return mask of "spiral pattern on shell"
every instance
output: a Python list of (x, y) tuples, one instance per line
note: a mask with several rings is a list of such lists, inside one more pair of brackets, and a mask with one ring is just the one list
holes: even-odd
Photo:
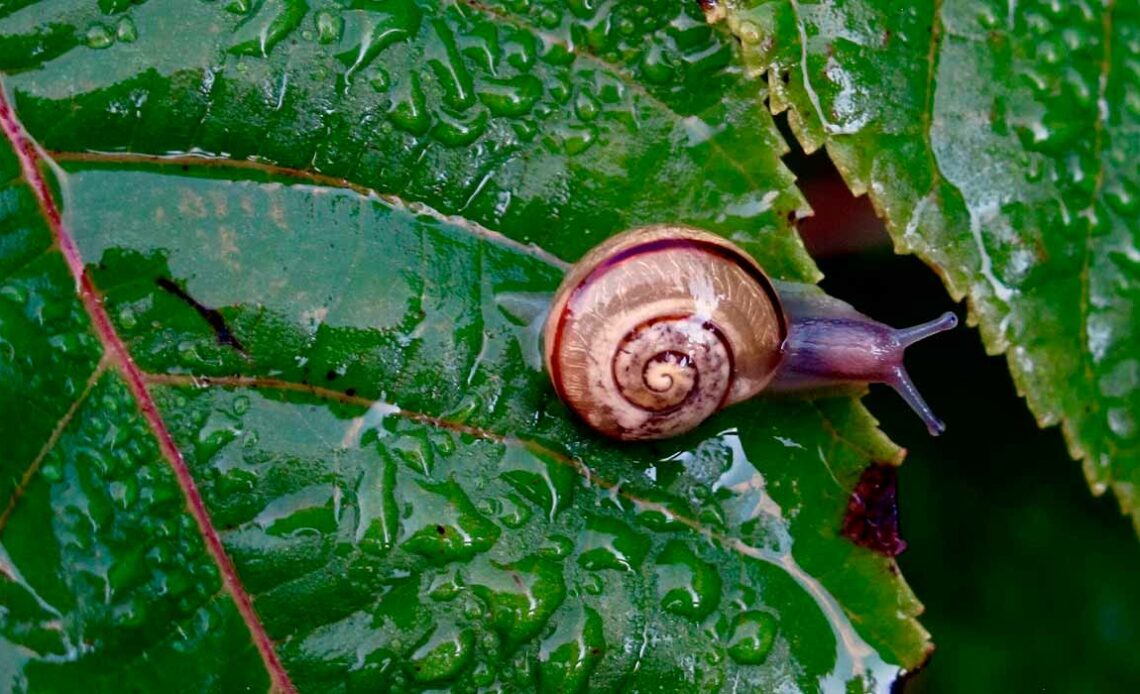
[(545, 363), (560, 397), (591, 426), (608, 435), (624, 439), (664, 438), (692, 429), (719, 408), (755, 394), (768, 383), (780, 361), (786, 326), (774, 289), (758, 265), (746, 253), (720, 237), (685, 227), (657, 225), (620, 234), (590, 252), (568, 275), (556, 295), (545, 330)]
[[(709, 322), (682, 315), (662, 317), (636, 327), (622, 338), (612, 358), (614, 382), (625, 399), (647, 411), (662, 414), (683, 406), (710, 407), (709, 414), (719, 406), (727, 393), (731, 377), (731, 352), (719, 330)], [(703, 402), (691, 402), (698, 397)]]

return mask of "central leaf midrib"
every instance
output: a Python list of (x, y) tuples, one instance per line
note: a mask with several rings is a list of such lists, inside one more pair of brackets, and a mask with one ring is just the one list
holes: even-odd
[(102, 302), (101, 294), (91, 279), (74, 239), (65, 225), (60, 207), (45, 170), (45, 154), (27, 131), (11, 107), (2, 82), (0, 82), (0, 128), (21, 172), (22, 183), (30, 188), (41, 219), (74, 282), (74, 290), (90, 322), (89, 328), (98, 340), (103, 352), (102, 358), (110, 361), (124, 381), (150, 434), (155, 438), (161, 457), (170, 465), (189, 512), (197, 527), (207, 554), (216, 565), (233, 602), (248, 630), (270, 680), (278, 688), (286, 692), (295, 690), (287, 672), (281, 663), (230, 558), (226, 553), (194, 481), (153, 400), (127, 346), (118, 334)]

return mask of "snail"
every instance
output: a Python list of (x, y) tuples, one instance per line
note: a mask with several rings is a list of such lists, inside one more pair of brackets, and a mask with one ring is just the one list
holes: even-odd
[(618, 234), (587, 253), (568, 273), (556, 293), (543, 329), (543, 361), (559, 397), (592, 428), (610, 437), (626, 440), (666, 438), (689, 431), (720, 409), (767, 391), (813, 390), (848, 384), (884, 383), (896, 390), (925, 423), (932, 436), (946, 429), (920, 395), (903, 366), (904, 351), (910, 344), (958, 325), (956, 316), (949, 312), (932, 321), (905, 329), (891, 329), (809, 285), (772, 281), (757, 262), (742, 249), (722, 237), (693, 228), (669, 224), (640, 228)]

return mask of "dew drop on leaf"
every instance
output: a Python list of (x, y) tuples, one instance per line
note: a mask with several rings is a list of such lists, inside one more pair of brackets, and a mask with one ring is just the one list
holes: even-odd
[(777, 623), (775, 618), (767, 612), (751, 610), (739, 614), (733, 619), (727, 645), (727, 652), (732, 659), (741, 664), (757, 665), (763, 663), (771, 650), (777, 634)]
[(116, 36), (118, 40), (124, 43), (132, 43), (137, 40), (138, 36), (137, 28), (131, 17), (124, 17), (119, 20), (116, 31)]
[(334, 43), (340, 40), (344, 27), (344, 22), (343, 18), (326, 10), (318, 12), (315, 19), (317, 30), (317, 39), (320, 44), (329, 44)]
[(496, 116), (503, 117), (515, 117), (527, 114), (541, 96), (543, 88), (540, 80), (532, 75), (520, 75), (513, 78), (503, 79), (488, 78), (481, 81), (477, 88), (478, 99)]
[(715, 567), (701, 560), (686, 543), (676, 540), (670, 540), (657, 557), (655, 569), (662, 608), (669, 612), (695, 620), (704, 619), (716, 609), (721, 597), (721, 581)]
[(85, 34), (85, 42), (88, 47), (95, 49), (102, 49), (107, 48), (113, 44), (115, 39), (114, 35), (104, 24), (96, 23), (88, 27)]

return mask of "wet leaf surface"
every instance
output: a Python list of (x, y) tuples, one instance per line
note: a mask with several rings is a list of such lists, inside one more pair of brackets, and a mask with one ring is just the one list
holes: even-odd
[(1140, 174), (1135, 163), (1140, 150), (1140, 14), (1135, 2), (1019, 2), (947, 0), (904, 7), (872, 0), (829, 2), (742, 0), (725, 5), (726, 25), (741, 39), (745, 63), (768, 88), (772, 111), (787, 111), (794, 134), (810, 151), (824, 145), (854, 191), (869, 193), (900, 250), (916, 253), (937, 270), (956, 299), (966, 298), (990, 353), (1006, 352), (1014, 380), (1041, 425), (1060, 424), (1073, 456), (1080, 459), (1094, 493), (1110, 488), (1140, 528), (1135, 488), (1140, 481), (1140, 338), (1135, 317), (1140, 307)]
[(564, 6), (403, 3), (42, 3), (0, 4), (0, 63), (7, 72), (0, 216), (0, 434), (13, 445), (1, 461), (0, 652), (6, 688), (44, 691), (81, 680), (98, 690), (298, 689), (305, 691), (498, 687), (531, 690), (710, 688), (880, 689), (925, 660), (930, 644), (914, 617), (921, 608), (890, 559), (841, 536), (852, 493), (869, 464), (897, 464), (902, 457), (854, 398), (761, 400), (730, 408), (684, 438), (653, 445), (619, 445), (590, 435), (558, 402), (536, 360), (541, 307), (571, 261), (602, 237), (636, 223), (666, 220), (691, 222), (736, 238), (779, 277), (811, 280), (817, 275), (789, 224), (804, 205), (778, 158), (784, 148), (768, 115), (752, 107), (757, 85), (735, 70), (733, 40), (705, 26), (698, 10), (669, 3)]

